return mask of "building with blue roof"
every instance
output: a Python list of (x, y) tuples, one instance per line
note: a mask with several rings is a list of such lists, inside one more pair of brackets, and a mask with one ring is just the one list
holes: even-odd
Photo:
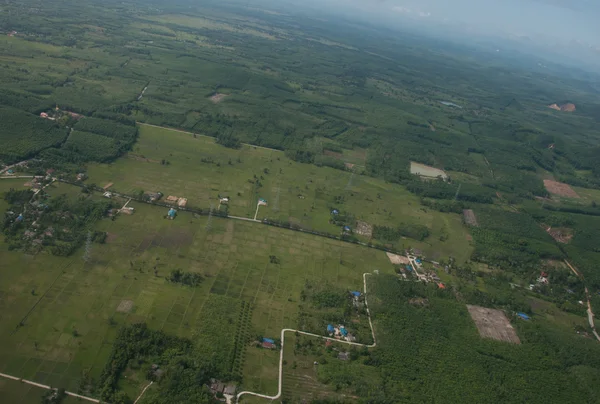
[(265, 338), (263, 337), (262, 341), (263, 343), (267, 343), (274, 344), (275, 342), (274, 340), (269, 338)]
[(327, 324), (327, 332), (331, 334), (335, 332), (335, 329), (333, 325), (329, 324), (328, 326)]
[(359, 297), (361, 296), (361, 292), (357, 291), (351, 291), (350, 293), (355, 297)]
[(340, 327), (340, 332), (344, 338), (345, 337), (348, 335), (348, 331), (343, 327)]
[(174, 219), (176, 215), (177, 211), (175, 209), (171, 208), (168, 212), (168, 214), (167, 214), (169, 219)]
[(333, 209), (331, 213), (334, 215), (338, 215), (339, 213), (340, 212), (336, 209)]
[(519, 317), (522, 319), (526, 320), (530, 320), (530, 318), (527, 314), (520, 312), (518, 312), (517, 315)]

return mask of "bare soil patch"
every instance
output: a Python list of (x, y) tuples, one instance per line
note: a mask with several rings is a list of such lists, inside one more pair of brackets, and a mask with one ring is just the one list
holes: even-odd
[(580, 198), (578, 194), (567, 184), (547, 179), (543, 181), (546, 189), (552, 194), (566, 197), (575, 198)]
[(114, 242), (118, 237), (118, 235), (113, 233), (107, 232), (106, 238), (104, 242), (108, 244)]
[(470, 226), (478, 227), (478, 223), (474, 212), (472, 209), (466, 209), (464, 210), (463, 211), (463, 215), (465, 223)]
[(115, 184), (111, 183), (113, 182), (107, 184), (102, 188), (106, 191), (107, 190)]
[(373, 226), (370, 224), (366, 222), (362, 221), (357, 221), (356, 226), (355, 232), (360, 235), (371, 238), (373, 233)]
[(228, 95), (229, 94), (216, 93), (210, 97), (210, 100), (214, 103), (219, 103), (223, 101)]
[(572, 112), (576, 111), (576, 105), (572, 103), (567, 103), (560, 105), (556, 104), (558, 103), (554, 103), (550, 105), (549, 104), (548, 108), (564, 112)]
[(520, 340), (505, 314), (501, 310), (485, 308), (479, 306), (467, 305), (467, 308), (478, 330), (481, 337), (517, 344), (520, 344)]
[(546, 227), (545, 229), (548, 234), (556, 241), (565, 244), (569, 244), (572, 239), (574, 235), (573, 229), (567, 228), (556, 228)]
[(124, 313), (128, 313), (132, 310), (133, 306), (133, 301), (131, 300), (122, 300), (119, 304), (116, 310), (118, 312)]
[(411, 174), (419, 175), (420, 176), (433, 178), (442, 177), (444, 180), (448, 178), (447, 174), (443, 170), (433, 167), (422, 164), (421, 163), (411, 162), (410, 170)]
[(323, 152), (323, 154), (329, 156), (329, 157), (333, 157), (337, 159), (341, 159), (343, 156), (343, 154), (338, 152), (336, 152), (329, 150), (325, 149)]
[(346, 162), (344, 164), (347, 169), (352, 170), (354, 168), (355, 164), (350, 163)]
[(410, 261), (407, 257), (387, 252), (386, 254), (388, 257), (391, 263), (395, 265), (408, 264), (410, 263)]

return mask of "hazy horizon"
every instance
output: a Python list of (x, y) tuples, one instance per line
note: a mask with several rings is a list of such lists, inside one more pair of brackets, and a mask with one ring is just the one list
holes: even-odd
[(291, 0), (285, 0), (293, 5), (347, 18), (352, 18), (389, 28), (403, 29), (415, 27), (432, 35), (439, 35), (441, 39), (447, 34), (454, 34), (473, 41), (494, 38), (521, 46), (536, 47), (553, 57), (563, 56), (565, 60), (554, 60), (558, 63), (572, 63), (574, 58), (589, 65), (600, 66), (600, 24), (596, 23), (600, 16), (600, 5), (587, 0), (574, 0), (570, 3), (564, 4), (557, 0), (364, 0), (305, 0), (301, 3)]

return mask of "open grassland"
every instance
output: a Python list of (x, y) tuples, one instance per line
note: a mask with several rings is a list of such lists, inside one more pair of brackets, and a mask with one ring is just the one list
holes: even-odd
[[(3, 403), (37, 404), (42, 403), (42, 398), (48, 391), (48, 390), (17, 381), (0, 378), (0, 395)], [(87, 401), (81, 401), (75, 398), (67, 396), (60, 404), (67, 404), (84, 403)]]
[[(391, 273), (393, 268), (383, 252), (323, 238), (247, 222), (214, 218), (198, 218), (183, 212), (173, 221), (165, 220), (163, 209), (134, 203), (136, 214), (99, 222), (98, 229), (110, 233), (105, 245), (94, 244), (89, 263), (83, 262), (81, 250), (68, 258), (58, 258), (43, 254), (32, 256), (7, 251), (7, 245), (0, 245), (2, 279), (0, 285), (0, 371), (54, 386), (62, 386), (76, 392), (82, 383), (82, 374), (97, 379), (107, 359), (120, 325), (144, 321), (152, 328), (204, 342), (201, 346), (208, 353), (229, 355), (234, 348), (237, 334), (277, 337), (283, 327), (296, 327), (300, 293), (306, 281), (328, 282), (343, 288), (356, 289), (362, 286), (362, 272), (376, 270)], [(271, 392), (276, 386), (276, 352), (248, 349), (250, 358), (244, 359), (243, 348), (235, 364), (245, 377), (244, 383)], [(206, 278), (198, 288), (191, 288), (169, 283), (164, 278), (174, 269), (198, 273)], [(121, 388), (134, 398), (145, 383), (135, 372), (127, 373), (130, 377), (121, 381)], [(251, 313), (251, 321), (236, 323), (241, 312)], [(280, 263), (270, 263), (270, 255), (278, 257)], [(242, 302), (246, 303), (253, 309), (244, 311)]]
[(464, 263), (472, 250), (467, 240), (467, 234), (459, 215), (442, 213), (426, 209), (421, 206), (418, 198), (400, 186), (378, 179), (335, 169), (299, 163), (288, 159), (283, 152), (251, 146), (243, 146), (239, 149), (229, 149), (215, 143), (213, 138), (192, 135), (172, 130), (141, 125), (139, 141), (129, 155), (111, 164), (93, 164), (88, 168), (89, 182), (101, 186), (112, 182), (116, 190), (130, 194), (143, 190), (188, 198), (188, 206), (206, 209), (219, 206), (218, 195), (230, 197), (228, 214), (253, 219), (259, 197), (266, 199), (269, 205), (259, 207), (258, 219), (267, 218), (299, 225), (304, 228), (340, 234), (341, 228), (330, 223), (332, 209), (337, 209), (371, 225), (397, 226), (403, 223), (426, 225), (433, 234), (423, 242), (404, 239), (390, 246), (394, 248), (419, 247), (428, 255), (437, 258), (453, 256)]

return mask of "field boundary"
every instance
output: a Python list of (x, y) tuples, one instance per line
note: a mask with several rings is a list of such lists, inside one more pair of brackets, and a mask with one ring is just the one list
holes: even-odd
[[(289, 223), (281, 223), (267, 219), (259, 220), (237, 216), (233, 216), (219, 212), (211, 212), (200, 208), (186, 207), (178, 207), (178, 210), (193, 213), (204, 216), (214, 216), (257, 223), (261, 224), (290, 230), (327, 238), (348, 243), (359, 245), (385, 252), (393, 253), (399, 255), (403, 255), (403, 253), (383, 247), (383, 246), (370, 243), (366, 243), (355, 239), (350, 239), (343, 236), (338, 236), (330, 233), (320, 232), (312, 230), (304, 229), (296, 225)], [(136, 196), (120, 193), (115, 191), (111, 191), (112, 195), (126, 199), (130, 199), (136, 202), (167, 208), (171, 208), (174, 206), (169, 204), (155, 201), (153, 202), (142, 199)], [(64, 179), (65, 178), (56, 178), (57, 181), (82, 188), (86, 187), (84, 184)], [(104, 193), (104, 189), (96, 187), (91, 190)]]
[[(155, 125), (136, 121), (136, 124), (140, 125), (173, 131), (185, 134), (188, 134), (212, 139), (216, 141), (216, 138), (214, 137), (193, 132), (186, 131), (179, 129), (168, 127)], [(266, 147), (247, 143), (241, 143), (241, 145), (258, 148), (266, 150), (279, 152), (283, 152), (283, 150), (271, 148)]]
[(354, 346), (358, 346), (372, 348), (376, 346), (376, 340), (373, 326), (370, 311), (368, 307), (367, 296), (367, 284), (366, 279), (367, 275), (373, 275), (370, 273), (363, 273), (363, 281), (365, 300), (365, 306), (373, 340), (373, 344), (364, 344), (340, 340), (333, 338), (298, 330), (287, 328), (282, 329), (280, 337), (281, 339), (280, 358), (279, 363), (278, 388), (278, 392), (275, 396), (271, 396), (259, 393), (248, 391), (243, 391), (237, 394), (236, 399), (236, 403), (239, 403), (240, 398), (245, 395), (251, 395), (272, 400), (275, 400), (280, 398), (282, 394), (283, 384), (283, 360), (284, 354), (285, 334), (289, 332), (297, 334), (310, 336)]
[[(50, 386), (38, 383), (28, 380), (9, 375), (8, 374), (0, 373), (0, 377), (2, 377), (27, 384), (37, 387), (49, 390), (56, 390)], [(100, 403), (100, 400), (85, 396), (76, 393), (65, 391), (66, 395), (85, 400), (96, 403)]]

